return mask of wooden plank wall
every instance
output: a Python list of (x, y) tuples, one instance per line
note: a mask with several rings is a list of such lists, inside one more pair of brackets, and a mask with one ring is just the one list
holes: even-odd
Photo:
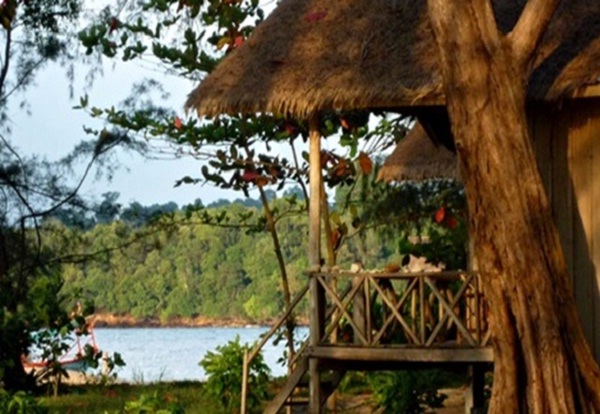
[(552, 203), (554, 216), (560, 235), (569, 271), (572, 277), (574, 294), (578, 305), (584, 329), (597, 360), (600, 360), (600, 98), (587, 98), (574, 101), (563, 102), (560, 107), (541, 106), (532, 109), (530, 114), (532, 135), (541, 175)]

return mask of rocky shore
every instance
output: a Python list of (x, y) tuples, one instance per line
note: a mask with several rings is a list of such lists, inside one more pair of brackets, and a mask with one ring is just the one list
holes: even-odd
[[(194, 318), (173, 318), (165, 320), (158, 318), (137, 318), (130, 315), (119, 315), (103, 313), (93, 314), (94, 327), (116, 327), (123, 328), (146, 327), (230, 327), (265, 326), (272, 326), (277, 320), (271, 319), (258, 321), (239, 318), (211, 318), (203, 316), (199, 316)], [(308, 321), (298, 320), (298, 325), (306, 325)]]

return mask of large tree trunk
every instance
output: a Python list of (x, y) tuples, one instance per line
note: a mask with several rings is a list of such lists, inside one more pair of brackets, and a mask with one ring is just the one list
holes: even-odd
[(460, 162), (461, 175), (466, 188), (471, 227), (475, 241), (475, 251), (490, 307), (495, 356), (494, 383), (490, 412), (523, 413), (571, 413), (600, 412), (600, 371), (585, 340), (577, 312), (557, 231), (552, 219), (550, 206), (541, 181), (529, 136), (525, 111), (526, 89), (532, 54), (544, 28), (544, 19), (550, 20), (558, 0), (543, 1), (533, 0), (538, 8), (540, 22), (529, 21), (535, 8), (527, 6), (515, 30), (508, 37), (498, 32), (489, 1), (473, 0), (428, 0), (429, 12), (440, 54), (447, 104)]

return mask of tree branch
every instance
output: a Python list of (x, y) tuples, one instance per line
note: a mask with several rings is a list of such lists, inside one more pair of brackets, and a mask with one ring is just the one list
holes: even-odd
[[(26, 71), (22, 75), (13, 86), (10, 91), (9, 91), (4, 94), (0, 94), (0, 103), (3, 103), (7, 101), (9, 97), (25, 84), (28, 79), (28, 77), (46, 61), (46, 58), (41, 58)], [(0, 84), (0, 92), (2, 91), (2, 87), (4, 80)]]
[(514, 54), (519, 64), (525, 67), (531, 63), (534, 53), (559, 4), (562, 0), (529, 0), (526, 4), (524, 9), (517, 23), (512, 31), (507, 37), (511, 43)]
[(6, 31), (5, 57), (4, 64), (1, 70), (0, 75), (0, 96), (1, 98), (4, 88), (4, 86), (8, 72), (10, 59), (11, 35), (12, 31), (10, 27)]
[[(293, 139), (290, 140), (290, 145), (292, 152), (294, 163), (297, 172), (298, 171), (305, 171), (305, 169), (301, 169), (299, 163), (297, 154)], [(308, 209), (309, 196), (308, 193), (306, 186), (303, 180), (299, 177), (298, 178), (297, 183), (299, 184), (304, 196), (306, 209)]]

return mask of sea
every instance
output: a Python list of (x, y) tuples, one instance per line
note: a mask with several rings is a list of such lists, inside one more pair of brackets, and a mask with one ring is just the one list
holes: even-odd
[[(94, 333), (98, 347), (112, 355), (115, 351), (120, 354), (126, 365), (116, 370), (118, 380), (123, 382), (144, 383), (164, 381), (202, 381), (206, 379), (206, 375), (199, 363), (208, 351), (215, 351), (217, 347), (239, 338), (241, 343), (252, 344), (260, 339), (270, 328), (250, 326), (248, 327), (202, 327), (134, 328), (95, 328)], [(285, 375), (286, 369), (279, 361), (282, 357), (286, 348), (284, 340), (275, 345), (271, 339), (263, 348), (263, 356), (274, 377)], [(296, 328), (296, 340), (303, 340), (308, 336), (308, 329), (304, 327)]]

